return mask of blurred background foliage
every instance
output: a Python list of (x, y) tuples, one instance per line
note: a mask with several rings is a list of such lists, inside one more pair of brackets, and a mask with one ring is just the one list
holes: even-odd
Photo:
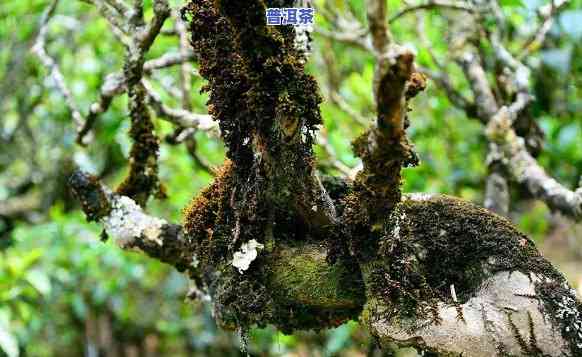
[[(75, 132), (68, 110), (45, 69), (30, 52), (46, 0), (3, 0), (0, 4), (0, 356), (149, 356), (162, 355), (225, 356), (241, 354), (237, 334), (218, 331), (206, 303), (184, 303), (188, 282), (178, 273), (155, 261), (99, 241), (97, 225), (86, 223), (66, 188), (66, 174), (73, 164), (100, 176), (110, 185), (117, 185), (126, 173), (129, 147), (126, 97), (117, 97), (109, 110), (98, 119), (90, 145), (84, 148), (75, 144)], [(547, 42), (526, 61), (533, 69), (537, 102), (533, 112), (545, 134), (545, 145), (538, 160), (552, 175), (571, 188), (575, 187), (582, 173), (582, 0), (575, 0), (561, 13), (551, 30)], [(453, 107), (436, 85), (429, 85), (428, 90), (413, 101), (409, 133), (422, 160), (421, 166), (405, 170), (404, 191), (447, 193), (481, 204), (485, 187), (487, 146), (482, 125)], [(309, 70), (317, 78), (326, 99), (321, 107), (328, 146), (317, 146), (321, 172), (337, 175), (359, 164), (350, 149), (350, 141), (362, 132), (374, 113), (371, 86), (374, 58), (362, 51), (315, 35)], [(107, 74), (121, 69), (124, 51), (94, 7), (82, 1), (62, 1), (50, 26), (47, 49), (58, 62), (78, 107), (86, 114)], [(192, 156), (183, 145), (162, 145), (160, 156), (160, 177), (168, 189), (169, 199), (150, 203), (149, 212), (179, 222), (182, 207), (213, 178), (208, 166), (219, 166), (224, 158), (224, 147), (216, 136), (201, 132), (195, 134), (197, 155)], [(550, 212), (544, 204), (531, 200), (525, 191), (513, 186), (511, 219), (524, 231), (534, 238), (546, 255), (561, 268), (576, 287), (582, 283), (582, 226)], [(248, 347), (252, 355), (325, 356), (360, 356), (377, 354), (372, 339), (353, 322), (329, 331), (299, 333), (288, 337), (271, 329), (252, 330)], [(424, 49), (420, 37), (427, 38), (436, 57), (445, 58), (452, 45), (446, 42), (447, 17), (457, 14), (428, 10), (422, 28), (415, 16), (404, 16), (391, 26), (397, 40), (417, 49), (419, 65), (437, 70), (433, 59)], [(540, 0), (502, 0), (503, 9), (511, 21), (510, 32), (516, 36), (533, 31), (536, 24), (535, 9), (544, 3)], [(151, 78), (166, 104), (179, 107), (177, 66), (156, 72)], [(158, 38), (147, 59), (177, 50), (178, 38), (169, 35)], [(342, 11), (350, 7), (364, 22), (364, 2), (334, 0), (317, 4)], [(198, 93), (205, 81), (193, 75), (191, 101), (194, 111), (205, 113), (206, 96)], [(456, 86), (468, 90), (456, 67), (450, 66), (448, 74)], [(161, 139), (172, 133), (173, 127), (165, 121), (155, 121)], [(328, 98), (332, 90), (338, 93), (349, 110)], [(402, 8), (402, 0), (389, 0), (389, 9)], [(328, 28), (324, 18), (317, 16), (317, 27)], [(171, 1), (177, 9), (181, 1)], [(173, 29), (172, 20), (164, 28)]]

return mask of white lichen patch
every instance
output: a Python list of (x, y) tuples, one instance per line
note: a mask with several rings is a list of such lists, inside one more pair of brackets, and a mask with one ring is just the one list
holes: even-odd
[(118, 245), (123, 248), (126, 247), (140, 237), (153, 241), (161, 246), (163, 243), (160, 237), (162, 226), (167, 223), (165, 220), (150, 216), (145, 213), (140, 206), (136, 204), (133, 200), (125, 196), (116, 196), (111, 201), (112, 208), (110, 214), (101, 219), (105, 229), (109, 235), (113, 237)]
[(564, 324), (566, 333), (573, 339), (572, 343), (574, 343), (578, 349), (582, 349), (582, 314), (576, 309), (575, 291), (571, 289), (572, 296), (564, 295), (561, 301), (557, 302), (558, 309), (555, 316), (560, 322)]
[(435, 198), (435, 194), (423, 193), (408, 193), (404, 195), (403, 196), (403, 200), (410, 199), (408, 200), (419, 201), (430, 201), (430, 200)]
[(241, 245), (240, 250), (234, 253), (233, 258), (232, 265), (238, 269), (241, 274), (249, 268), (252, 261), (256, 259), (258, 255), (258, 249), (263, 249), (264, 245), (253, 239), (248, 242)]

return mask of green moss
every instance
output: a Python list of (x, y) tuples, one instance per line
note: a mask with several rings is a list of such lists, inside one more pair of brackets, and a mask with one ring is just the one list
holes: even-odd
[(364, 301), (363, 282), (359, 271), (347, 265), (341, 264), (329, 265), (321, 249), (305, 244), (295, 247), (284, 246), (267, 258), (270, 272), (269, 286), (278, 298), (297, 302), (304, 305), (333, 309), (358, 308), (362, 306)]

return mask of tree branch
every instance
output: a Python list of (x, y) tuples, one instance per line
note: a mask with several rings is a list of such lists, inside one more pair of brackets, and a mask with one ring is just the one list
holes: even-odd
[(540, 47), (544, 42), (547, 34), (554, 23), (555, 16), (571, 2), (568, 0), (551, 0), (551, 3), (538, 9), (538, 14), (540, 18), (541, 22), (540, 26), (534, 32), (523, 44), (521, 50), (516, 56), (519, 61), (525, 58)]
[(495, 146), (495, 148), (503, 159), (503, 164), (508, 168), (509, 172), (516, 181), (528, 188), (532, 195), (546, 203), (549, 207), (566, 215), (576, 220), (582, 220), (582, 187), (575, 191), (569, 190), (548, 175), (526, 149), (523, 138), (518, 137), (511, 126), (511, 114), (508, 109), (504, 107), (499, 112), (491, 121), (487, 129), (487, 135), (489, 139)]
[(74, 122), (79, 130), (82, 126), (83, 120), (71, 93), (65, 82), (64, 77), (58, 65), (54, 59), (47, 54), (45, 47), (49, 24), (52, 17), (59, 3), (59, 0), (54, 0), (49, 5), (43, 14), (40, 21), (40, 25), (36, 41), (31, 50), (40, 60), (47, 69), (57, 89), (65, 99), (65, 102), (71, 113)]
[(69, 186), (79, 201), (89, 221), (95, 221), (101, 224), (108, 235), (113, 237), (117, 245), (124, 249), (138, 249), (150, 256), (175, 267), (178, 271), (182, 272), (189, 268), (196, 260), (189, 247), (188, 242), (181, 226), (169, 223), (163, 219), (147, 215), (138, 204), (129, 197), (115, 194), (101, 184), (97, 178), (78, 170), (69, 179)]
[(409, 49), (390, 43), (391, 36), (386, 25), (386, 8), (383, 0), (368, 0), (367, 5), (368, 20), (376, 57), (376, 64), (373, 81), (373, 91), (377, 109), (377, 119), (375, 125), (354, 141), (353, 145), (355, 153), (363, 160), (363, 169), (358, 175), (357, 181), (361, 185), (362, 203), (368, 205), (368, 213), (379, 219), (383, 219), (400, 199), (401, 166), (415, 165), (417, 159), (405, 134), (405, 126), (407, 111), (407, 100), (426, 87), (425, 76), (414, 71), (414, 55)]
[(406, 7), (389, 18), (389, 24), (394, 22), (405, 15), (420, 10), (426, 10), (442, 8), (443, 9), (456, 10), (463, 11), (471, 13), (475, 11), (474, 7), (463, 2), (433, 0), (429, 0), (428, 2), (416, 5)]

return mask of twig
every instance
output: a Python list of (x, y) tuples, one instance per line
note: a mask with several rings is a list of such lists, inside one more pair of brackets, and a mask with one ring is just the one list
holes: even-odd
[(331, 166), (338, 170), (340, 173), (347, 177), (349, 177), (352, 171), (353, 170), (338, 159), (334, 148), (329, 142), (327, 136), (327, 132), (322, 129), (317, 137), (317, 142), (325, 151), (328, 155)]
[(81, 128), (83, 123), (82, 115), (79, 111), (70, 91), (65, 82), (64, 77), (58, 65), (54, 59), (48, 55), (45, 49), (49, 23), (59, 3), (59, 0), (54, 0), (46, 9), (41, 18), (38, 35), (36, 41), (31, 50), (40, 60), (44, 66), (48, 69), (50, 76), (55, 84), (56, 87), (64, 98), (65, 102), (71, 113), (74, 122), (78, 128)]
[(491, 89), (491, 87), (487, 79), (486, 73), (479, 61), (478, 57), (472, 52), (467, 52), (460, 58), (460, 63), (469, 82), (471, 88), (475, 97), (475, 104), (477, 107), (477, 114), (482, 122), (486, 122), (497, 113), (499, 107)]
[(474, 12), (474, 7), (463, 2), (459, 2), (434, 0), (431, 0), (426, 3), (410, 6), (403, 9), (389, 18), (389, 23), (393, 23), (401, 17), (412, 12), (423, 10), (428, 10), (438, 8), (443, 8), (452, 10), (456, 10), (470, 12)]
[(148, 97), (148, 104), (154, 109), (158, 116), (172, 123), (185, 128), (197, 128), (201, 130), (213, 130), (217, 128), (217, 123), (213, 121), (211, 116), (206, 114), (196, 114), (186, 110), (171, 108), (165, 105), (158, 94), (153, 89), (150, 83), (143, 79), (143, 83)]
[(569, 4), (569, 0), (552, 0), (550, 4), (544, 6), (539, 9), (538, 13), (541, 19), (542, 23), (532, 35), (532, 36), (525, 41), (520, 51), (516, 57), (518, 60), (522, 60), (531, 54), (535, 50), (539, 48), (544, 42), (547, 34), (553, 25), (556, 15)]
[(171, 14), (170, 8), (167, 0), (154, 0), (153, 3), (154, 16), (143, 32), (141, 40), (139, 44), (141, 50), (145, 52), (149, 50), (149, 49), (160, 32), (162, 27), (166, 20)]
[[(114, 97), (123, 93), (126, 91), (126, 80), (123, 72), (115, 72), (107, 76), (100, 90), (98, 101), (90, 105), (88, 114), (83, 125), (79, 131), (76, 139), (77, 143), (82, 144), (85, 136), (92, 128), (97, 118), (102, 114), (107, 111)], [(147, 61), (143, 67), (143, 71), (146, 75), (151, 73), (155, 70), (164, 68), (188, 62), (194, 58), (194, 54), (190, 51), (183, 53), (167, 53), (158, 58)]]

